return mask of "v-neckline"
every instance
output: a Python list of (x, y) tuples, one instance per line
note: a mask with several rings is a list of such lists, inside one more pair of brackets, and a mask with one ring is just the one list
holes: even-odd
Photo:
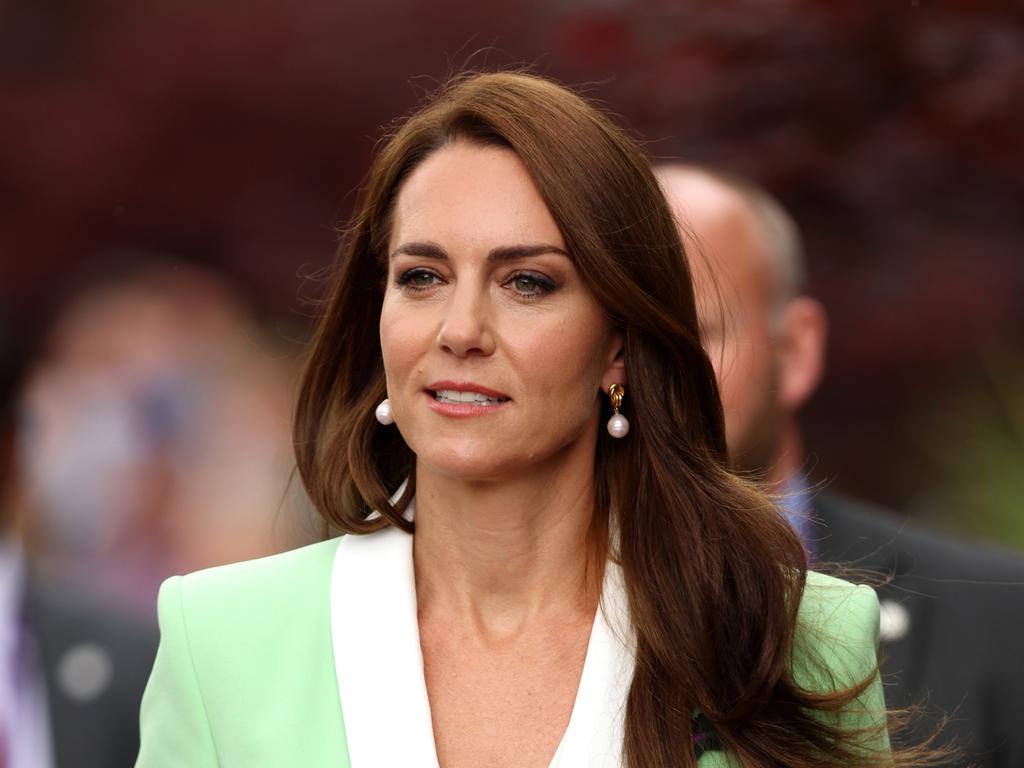
[[(353, 768), (381, 768), (400, 765), (406, 768), (438, 768), (438, 762), (420, 643), (412, 552), (413, 536), (391, 526), (372, 535), (344, 536), (338, 544), (332, 571), (330, 595), (331, 632), (337, 681), (350, 761)], [(548, 768), (621, 768), (625, 701), (633, 671), (633, 656), (624, 591), (618, 566), (609, 562), (569, 722)]]

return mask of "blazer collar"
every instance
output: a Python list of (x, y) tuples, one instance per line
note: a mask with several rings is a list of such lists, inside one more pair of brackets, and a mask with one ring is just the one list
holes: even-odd
[[(400, 765), (409, 768), (434, 768), (438, 766), (419, 638), (411, 536), (391, 526), (372, 535), (344, 535), (337, 548), (331, 578), (331, 633), (338, 687), (351, 765), (357, 768)], [(551, 768), (591, 767), (621, 768), (625, 702), (633, 675), (634, 655), (625, 594), (618, 565), (608, 562), (600, 609), (596, 614), (578, 691), (568, 727), (551, 763)]]

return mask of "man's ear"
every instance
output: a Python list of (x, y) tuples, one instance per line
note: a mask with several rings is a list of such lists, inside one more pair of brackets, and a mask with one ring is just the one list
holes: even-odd
[(601, 388), (606, 394), (612, 384), (627, 385), (624, 357), (624, 339), (621, 331), (612, 331), (608, 347), (609, 351), (606, 361), (606, 367), (601, 382)]
[(779, 397), (781, 405), (790, 413), (800, 409), (816, 390), (824, 373), (825, 355), (827, 339), (827, 318), (824, 308), (817, 300), (807, 297), (798, 297), (788, 303), (783, 312), (781, 332), (779, 338)]

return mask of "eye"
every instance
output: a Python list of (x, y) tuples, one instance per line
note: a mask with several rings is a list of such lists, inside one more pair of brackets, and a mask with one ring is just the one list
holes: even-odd
[(508, 278), (504, 284), (505, 287), (509, 287), (522, 297), (535, 298), (551, 292), (557, 287), (553, 281), (541, 274), (526, 272), (517, 272)]
[(423, 268), (413, 268), (403, 273), (397, 277), (396, 283), (399, 287), (408, 292), (417, 292), (427, 290), (433, 286), (441, 282), (441, 278), (436, 272)]

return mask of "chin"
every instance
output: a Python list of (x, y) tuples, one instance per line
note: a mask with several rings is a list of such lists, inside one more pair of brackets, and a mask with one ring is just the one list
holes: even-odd
[(511, 468), (506, 463), (482, 458), (478, 456), (472, 457), (446, 455), (444, 456), (433, 456), (423, 460), (423, 464), (433, 473), (454, 479), (469, 481), (485, 481), (496, 480), (507, 475)]
[(477, 441), (463, 441), (450, 445), (439, 444), (435, 442), (427, 449), (416, 453), (418, 460), (431, 472), (454, 479), (469, 481), (487, 481), (499, 479), (522, 468), (526, 462), (522, 458), (510, 455), (507, 451), (507, 446), (496, 445), (494, 441), (489, 440), (484, 443)]

